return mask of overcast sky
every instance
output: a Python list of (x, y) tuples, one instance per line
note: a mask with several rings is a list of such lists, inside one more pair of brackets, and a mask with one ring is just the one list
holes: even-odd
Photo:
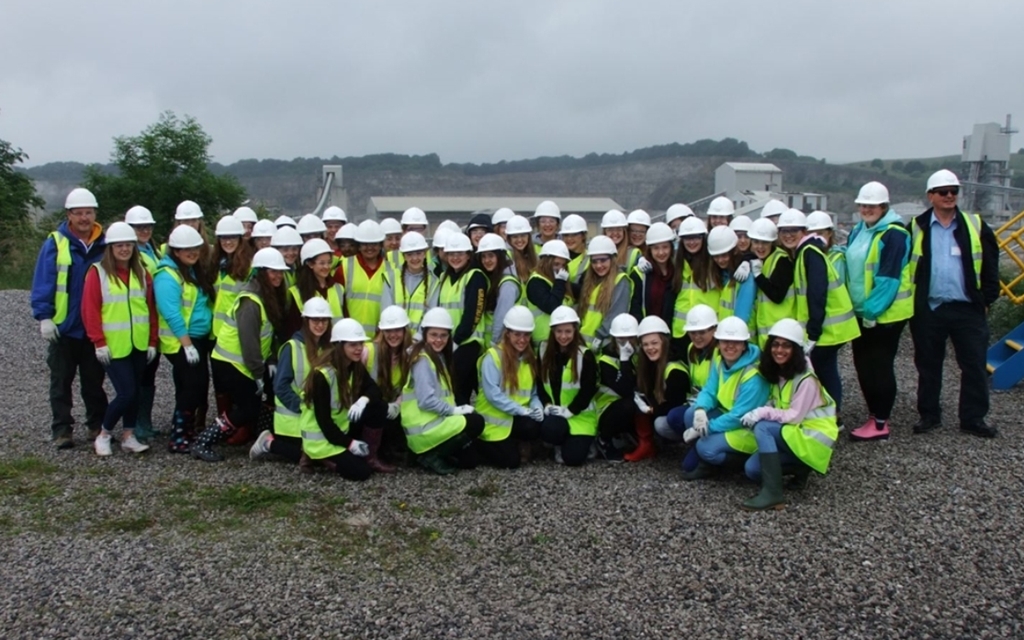
[[(1018, 72), (1024, 59), (1024, 2), (920, 0), (833, 2), (805, 0), (765, 0), (387, 1), (176, 0), (172, 2), (37, 0), (6, 3), (0, 14), (0, 137), (26, 150), (32, 165), (59, 160), (108, 161), (114, 135), (136, 135), (166, 109), (195, 116), (214, 140), (211, 153), (224, 164), (241, 159), (436, 152), (444, 162), (475, 162), (592, 152), (620, 152), (651, 145), (732, 136), (746, 141), (758, 152), (783, 146), (832, 161), (959, 154), (962, 138), (976, 122), (1001, 121), (1011, 112), (1024, 124), (1024, 85)], [(1024, 147), (1024, 136), (1016, 137), (1012, 148)]]

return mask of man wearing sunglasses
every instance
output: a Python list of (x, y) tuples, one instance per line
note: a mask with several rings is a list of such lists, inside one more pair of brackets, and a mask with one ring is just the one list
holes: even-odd
[(978, 214), (962, 212), (957, 205), (960, 184), (956, 174), (947, 170), (941, 170), (928, 177), (927, 196), (932, 207), (909, 222), (912, 240), (911, 277), (914, 287), (914, 314), (910, 323), (915, 352), (915, 364), (919, 374), (917, 403), (920, 420), (914, 427), (914, 434), (927, 433), (941, 426), (940, 396), (947, 337), (951, 339), (961, 373), (961, 383), (958, 415), (961, 431), (977, 436), (992, 439), (998, 431), (984, 422), (989, 406), (986, 354), (989, 336), (986, 311), (999, 295), (998, 246), (993, 232)]

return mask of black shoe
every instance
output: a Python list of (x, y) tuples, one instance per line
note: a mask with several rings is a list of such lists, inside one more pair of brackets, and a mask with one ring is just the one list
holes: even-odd
[(220, 462), (224, 460), (223, 456), (217, 453), (207, 446), (198, 442), (196, 442), (191, 445), (190, 452), (192, 457), (201, 460), (208, 462)]
[(596, 441), (597, 448), (603, 458), (610, 463), (620, 463), (624, 461), (623, 453), (622, 450), (616, 447), (613, 440), (605, 440), (602, 438), (597, 438)]
[(913, 434), (924, 434), (936, 430), (942, 426), (940, 421), (928, 418), (922, 418), (913, 426)]
[(52, 440), (58, 450), (66, 450), (74, 447), (74, 442), (72, 436), (69, 434), (65, 433), (57, 436)]
[(996, 428), (988, 426), (984, 421), (968, 425), (961, 425), (961, 431), (982, 438), (995, 438), (998, 432)]

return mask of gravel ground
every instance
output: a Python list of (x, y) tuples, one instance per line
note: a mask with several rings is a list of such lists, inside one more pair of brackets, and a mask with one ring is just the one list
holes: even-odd
[[(541, 460), (513, 473), (479, 470), (441, 479), (412, 469), (357, 485), (326, 475), (302, 476), (285, 463), (250, 463), (243, 448), (228, 450), (228, 461), (212, 466), (156, 449), (137, 458), (116, 449), (111, 459), (97, 459), (79, 427), (77, 448), (59, 453), (50, 444), (44, 345), (28, 312), (26, 292), (0, 292), (0, 360), (7, 445), (0, 454), (0, 567), (0, 627), (5, 638), (80, 637), (156, 637), (551, 638), (644, 637), (965, 638), (1024, 637), (1024, 564), (1019, 539), (1024, 519), (1020, 496), (1024, 477), (1019, 420), (1022, 391), (994, 394), (990, 422), (1002, 429), (999, 440), (985, 441), (958, 433), (955, 422), (958, 372), (949, 368), (944, 398), (947, 427), (928, 436), (911, 436), (916, 378), (908, 338), (901, 353), (894, 437), (888, 443), (839, 444), (830, 476), (817, 478), (782, 511), (750, 514), (736, 507), (757, 488), (739, 477), (685, 484), (678, 477), (679, 450), (665, 450), (654, 462), (569, 469)], [(848, 423), (865, 414), (847, 351), (842, 359)], [(161, 366), (155, 415), (165, 423), (172, 409), (169, 366)]]

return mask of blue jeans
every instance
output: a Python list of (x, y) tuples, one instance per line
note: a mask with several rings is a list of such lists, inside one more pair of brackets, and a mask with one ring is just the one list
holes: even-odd
[(106, 375), (114, 388), (116, 395), (114, 399), (109, 402), (104, 418), (102, 428), (107, 431), (112, 431), (120, 419), (125, 430), (133, 430), (136, 426), (138, 411), (139, 389), (147, 364), (147, 351), (133, 350), (128, 356), (112, 360), (109, 364), (105, 366)]
[(792, 453), (781, 434), (782, 426), (779, 422), (762, 420), (755, 425), (753, 430), (758, 446), (758, 452), (750, 456), (745, 465), (745, 473), (752, 481), (761, 482), (761, 467), (759, 453), (778, 453), (782, 465), (800, 462), (798, 458)]

